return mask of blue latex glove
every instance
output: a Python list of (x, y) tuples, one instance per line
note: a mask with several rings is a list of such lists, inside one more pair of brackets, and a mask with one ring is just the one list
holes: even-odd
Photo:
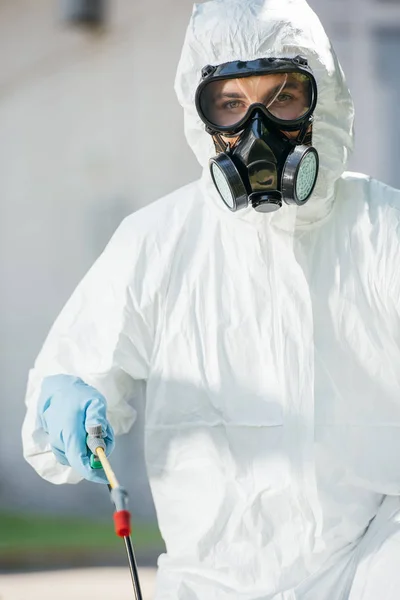
[(60, 463), (71, 467), (84, 478), (99, 483), (108, 483), (103, 469), (95, 470), (91, 468), (89, 462), (91, 453), (86, 444), (87, 433), (86, 428), (93, 425), (102, 425), (103, 433), (105, 433), (106, 455), (110, 454), (114, 447), (114, 433), (106, 417), (106, 399), (94, 388), (89, 386), (77, 377), (66, 375), (57, 375), (44, 378), (38, 405), (38, 414), (42, 427), (49, 436), (49, 441), (53, 452)]

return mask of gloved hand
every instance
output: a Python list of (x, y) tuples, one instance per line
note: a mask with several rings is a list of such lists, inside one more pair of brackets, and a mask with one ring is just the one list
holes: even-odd
[(91, 453), (86, 444), (87, 432), (87, 426), (102, 425), (107, 456), (111, 453), (114, 447), (114, 433), (106, 417), (106, 401), (100, 392), (84, 383), (81, 379), (68, 375), (47, 376), (43, 381), (38, 407), (38, 415), (42, 427), (49, 436), (49, 441), (53, 452), (60, 463), (71, 467), (86, 479), (101, 483), (108, 483), (103, 469), (93, 470), (89, 463)]

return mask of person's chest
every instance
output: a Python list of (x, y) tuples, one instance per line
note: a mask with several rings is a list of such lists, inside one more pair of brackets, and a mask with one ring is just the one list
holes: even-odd
[[(358, 256), (330, 227), (303, 243), (294, 244), (290, 237), (278, 232), (260, 239), (248, 234), (238, 241), (220, 231), (199, 252), (185, 269), (172, 269), (168, 293), (165, 299), (165, 311), (158, 335), (159, 345), (154, 355), (155, 369), (165, 380), (182, 381), (208, 391), (207, 399), (195, 409), (187, 399), (184, 408), (189, 414), (209, 415), (211, 421), (217, 417), (233, 423), (281, 424), (310, 430), (305, 436), (314, 435), (316, 444), (328, 445), (334, 454), (341, 455), (357, 477), (366, 478), (380, 487), (400, 480), (400, 468), (393, 457), (400, 454), (400, 437), (395, 434), (400, 421), (400, 353), (389, 324), (380, 310), (378, 297), (371, 274), (373, 256)], [(173, 418), (176, 402), (168, 407), (169, 417)], [(210, 403), (210, 396), (218, 399)]]

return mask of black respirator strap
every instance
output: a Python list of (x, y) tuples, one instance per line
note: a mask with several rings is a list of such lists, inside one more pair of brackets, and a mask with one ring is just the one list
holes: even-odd
[[(296, 139), (296, 144), (299, 144), (310, 145), (312, 142), (312, 131), (308, 131), (312, 125), (314, 121), (314, 116), (310, 115), (309, 119), (306, 120), (303, 124)], [(307, 144), (305, 140), (308, 134), (310, 134), (309, 138), (310, 142), (310, 144)]]

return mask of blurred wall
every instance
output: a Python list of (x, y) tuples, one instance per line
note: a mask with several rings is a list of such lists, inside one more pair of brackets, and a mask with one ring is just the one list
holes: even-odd
[[(184, 33), (191, 10), (191, 0), (112, 0), (107, 29), (99, 34), (68, 26), (60, 20), (57, 0), (1, 0), (0, 5), (0, 243), (0, 508), (109, 513), (108, 496), (89, 483), (59, 488), (41, 480), (21, 457), (20, 428), (24, 413), (23, 400), (27, 374), (53, 320), (81, 277), (102, 249), (123, 216), (197, 177), (200, 170), (184, 140), (181, 111), (174, 96), (173, 81)], [(337, 49), (355, 99), (357, 112), (357, 147), (351, 166), (400, 187), (398, 106), (399, 98), (400, 5), (386, 0), (311, 0), (311, 4), (321, 17)], [(134, 513), (146, 519), (154, 515), (143, 464), (141, 414), (136, 428), (119, 442), (113, 463), (129, 489)], [(125, 474), (127, 451), (132, 458)]]
[(350, 169), (369, 174), (393, 186), (400, 188), (400, 170), (398, 166), (400, 155), (400, 122), (397, 115), (400, 98), (400, 0), (309, 0), (310, 4), (320, 17), (333, 43), (345, 73), (355, 104), (356, 112), (355, 151), (349, 165)]
[[(0, 506), (92, 511), (99, 503), (109, 511), (108, 498), (101, 502), (96, 486), (88, 484), (58, 488), (42, 481), (21, 457), (20, 428), (24, 413), (23, 403), (27, 374), (52, 322), (77, 283), (100, 252), (123, 217), (198, 176), (199, 168), (183, 136), (181, 110), (174, 95), (173, 82), (184, 32), (191, 10), (189, 0), (147, 0), (143, 2), (111, 0), (108, 26), (103, 33), (91, 33), (63, 24), (58, 10), (59, 2), (52, 0), (14, 0), (0, 3), (0, 277), (1, 282), (0, 309)], [(132, 459), (129, 477), (121, 474), (126, 461), (116, 460), (116, 469), (131, 486), (134, 509), (139, 513), (152, 514), (143, 465), (139, 423), (137, 437), (133, 433), (119, 445), (118, 451), (129, 447)]]

